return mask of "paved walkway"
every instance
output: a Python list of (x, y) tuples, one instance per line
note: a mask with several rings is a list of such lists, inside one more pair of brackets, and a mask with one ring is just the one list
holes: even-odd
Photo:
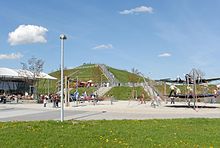
[[(162, 104), (161, 106), (154, 108), (150, 106), (150, 101), (145, 104), (141, 104), (136, 101), (123, 101), (113, 102), (113, 105), (111, 105), (110, 101), (103, 101), (99, 102), (95, 105), (93, 103), (89, 102), (77, 104), (71, 102), (70, 107), (65, 107), (65, 120), (69, 120), (73, 119), (78, 120), (100, 120), (104, 119), (109, 120), (134, 119), (161, 119), (184, 118), (220, 118), (220, 104), (214, 104), (196, 103), (202, 108), (196, 108), (195, 110), (191, 108), (183, 107), (183, 105), (187, 105), (184, 102), (173, 105), (167, 104)], [(44, 120), (60, 120), (60, 108), (53, 108), (51, 103), (46, 106), (48, 107), (43, 107), (43, 104), (0, 104), (0, 121), (23, 121)], [(170, 107), (166, 107), (169, 105)]]

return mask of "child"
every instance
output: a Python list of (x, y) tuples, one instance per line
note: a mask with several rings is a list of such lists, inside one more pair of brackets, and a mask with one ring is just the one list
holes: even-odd
[(44, 107), (46, 107), (47, 102), (47, 98), (45, 96), (43, 100)]

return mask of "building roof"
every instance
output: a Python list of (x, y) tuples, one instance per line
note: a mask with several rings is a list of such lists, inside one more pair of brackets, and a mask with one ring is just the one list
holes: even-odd
[[(31, 71), (19, 69), (1, 68), (0, 68), (0, 77), (15, 78), (27, 78), (32, 79), (34, 78), (34, 74)], [(43, 72), (40, 73), (40, 74), (35, 77), (35, 78), (40, 79), (45, 79), (56, 80), (57, 78), (51, 76)]]

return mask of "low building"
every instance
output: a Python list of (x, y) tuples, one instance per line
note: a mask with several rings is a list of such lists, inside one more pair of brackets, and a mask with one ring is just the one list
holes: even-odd
[(18, 69), (2, 68), (0, 68), (0, 94), (11, 94), (32, 95), (35, 91), (34, 85), (39, 79), (43, 79), (54, 80), (57, 78), (51, 76), (47, 74), (42, 72), (38, 75), (35, 76), (31, 71)]

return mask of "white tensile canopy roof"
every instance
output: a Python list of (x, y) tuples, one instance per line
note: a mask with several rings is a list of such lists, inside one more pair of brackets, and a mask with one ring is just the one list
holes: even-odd
[[(0, 68), (0, 77), (15, 78), (28, 78), (33, 79), (34, 74), (30, 71), (26, 70), (16, 69), (4, 68)], [(40, 74), (36, 76), (36, 78), (41, 79), (45, 79), (56, 80), (57, 78), (51, 76), (43, 72), (40, 73)]]

